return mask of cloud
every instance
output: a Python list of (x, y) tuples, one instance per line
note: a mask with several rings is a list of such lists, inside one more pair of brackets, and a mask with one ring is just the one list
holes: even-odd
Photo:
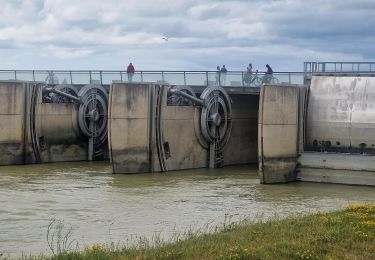
[[(374, 59), (373, 42), (375, 42), (375, 2), (370, 0), (334, 0), (328, 1), (276, 0), (181, 0), (177, 1), (161, 0), (126, 1), (118, 0), (2, 0), (2, 7), (0, 11), (0, 54), (3, 69), (23, 68), (27, 65), (30, 69), (47, 68), (74, 69), (119, 69), (132, 60), (138, 69), (167, 69), (206, 70), (213, 69), (220, 64), (225, 64), (231, 69), (243, 69), (249, 61), (263, 69), (265, 63), (273, 64), (275, 70), (283, 71), (292, 70), (302, 70), (302, 62), (308, 60), (351, 60), (360, 61)], [(170, 38), (167, 42), (162, 37)]]

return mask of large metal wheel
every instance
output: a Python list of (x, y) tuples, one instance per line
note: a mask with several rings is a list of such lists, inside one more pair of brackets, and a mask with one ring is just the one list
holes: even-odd
[[(192, 100), (182, 96), (175, 93), (173, 93), (168, 96), (167, 105), (172, 106), (193, 106), (194, 104), (194, 102)], [(196, 95), (194, 91), (191, 87), (187, 86), (180, 85), (176, 86), (173, 86), (172, 89), (176, 89), (182, 92), (184, 92), (194, 97), (196, 97)]]
[(86, 136), (92, 139), (95, 145), (100, 145), (106, 140), (107, 136), (108, 104), (108, 95), (103, 87), (99, 85), (87, 85), (82, 87), (78, 94), (81, 99), (81, 103), (78, 110), (78, 121), (79, 127), (82, 133)]
[(222, 151), (230, 136), (232, 126), (231, 109), (231, 101), (229, 96), (223, 88), (218, 86), (209, 87), (204, 90), (200, 98), (204, 101), (201, 113), (200, 124), (203, 138), (210, 144), (210, 167), (213, 168), (220, 166), (223, 161)]
[[(77, 97), (78, 95), (78, 91), (75, 86), (66, 84), (56, 85), (55, 89), (71, 95)], [(75, 101), (73, 100), (55, 93), (50, 93), (50, 97), (52, 102), (57, 103), (71, 103)]]

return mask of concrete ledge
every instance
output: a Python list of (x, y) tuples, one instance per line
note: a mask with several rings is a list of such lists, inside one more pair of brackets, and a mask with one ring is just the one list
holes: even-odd
[(297, 180), (301, 181), (310, 182), (330, 183), (343, 184), (358, 185), (375, 186), (375, 172), (361, 171), (339, 170), (328, 169), (306, 168), (300, 168), (300, 172), (297, 175)]
[(311, 182), (334, 183), (343, 184), (375, 186), (375, 157), (373, 156), (356, 154), (346, 154), (314, 153), (302, 153), (299, 159), (299, 167), (297, 175), (297, 180)]
[(303, 152), (299, 158), (299, 162), (302, 168), (308, 168), (328, 169), (341, 170), (364, 171), (371, 171), (375, 172), (375, 156), (356, 154), (350, 154), (330, 153), (308, 152)]

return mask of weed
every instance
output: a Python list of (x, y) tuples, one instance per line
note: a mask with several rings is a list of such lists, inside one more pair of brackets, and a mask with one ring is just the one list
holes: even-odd
[(51, 219), (50, 222), (47, 227), (47, 236), (46, 234), (47, 243), (53, 255), (60, 255), (68, 252), (73, 249), (73, 245), (75, 244), (77, 250), (78, 246), (78, 242), (74, 239), (72, 237), (73, 232), (73, 228), (71, 227), (65, 227), (65, 225), (62, 220)]

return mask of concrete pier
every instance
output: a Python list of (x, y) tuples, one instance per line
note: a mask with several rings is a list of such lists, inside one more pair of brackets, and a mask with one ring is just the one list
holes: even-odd
[(304, 112), (304, 102), (306, 90), (306, 86), (286, 85), (263, 85), (260, 93), (259, 116), (258, 123), (259, 163), (260, 181), (265, 184), (274, 183), (280, 183), (294, 181), (296, 180), (296, 170), (297, 162), (300, 146), (300, 140), (303, 135), (303, 123), (300, 119)]
[(0, 149), (1, 150), (0, 157), (0, 165), (7, 165), (31, 163), (35, 161), (34, 155), (32, 151), (30, 136), (30, 127), (28, 118), (30, 114), (30, 112), (28, 108), (30, 104), (30, 98), (29, 93), (33, 85), (26, 83), (9, 81), (0, 83)]

